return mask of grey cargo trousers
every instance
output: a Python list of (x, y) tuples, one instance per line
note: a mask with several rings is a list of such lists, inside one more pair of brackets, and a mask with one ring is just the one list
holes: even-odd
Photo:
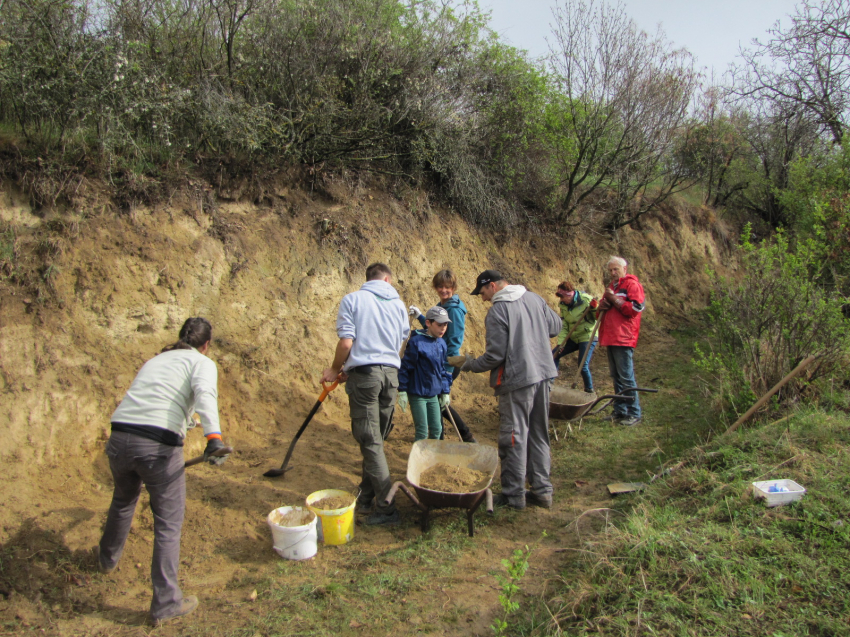
[(359, 501), (364, 504), (371, 503), (375, 498), (377, 510), (382, 513), (392, 513), (396, 508), (394, 502), (385, 507), (384, 500), (392, 485), (388, 466), (384, 452), (383, 442), (389, 432), (398, 392), (398, 369), (384, 365), (370, 365), (351, 369), (346, 384), (346, 390), (349, 400), (353, 436), (360, 446), (363, 459)]
[(129, 433), (113, 431), (106, 448), (114, 481), (113, 497), (100, 545), (100, 559), (102, 568), (111, 568), (117, 565), (125, 546), (143, 482), (150, 496), (150, 504), (154, 519), (154, 545), (150, 572), (154, 591), (149, 613), (154, 620), (171, 617), (180, 610), (183, 598), (177, 575), (179, 560), (181, 532), (185, 508), (185, 480), (183, 448), (167, 445)]
[(545, 380), (535, 384), (506, 393), (499, 396), (500, 428), (498, 442), (499, 456), (501, 460), (501, 483), (502, 491), (512, 506), (525, 506), (525, 485), (527, 480), (534, 495), (542, 497), (552, 497), (553, 488), (550, 478), (551, 458), (548, 428), (550, 380)]

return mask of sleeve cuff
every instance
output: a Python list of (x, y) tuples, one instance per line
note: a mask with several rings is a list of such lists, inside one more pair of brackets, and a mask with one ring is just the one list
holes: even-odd
[(210, 433), (205, 436), (207, 440), (216, 439), (222, 440), (222, 435), (219, 433)]

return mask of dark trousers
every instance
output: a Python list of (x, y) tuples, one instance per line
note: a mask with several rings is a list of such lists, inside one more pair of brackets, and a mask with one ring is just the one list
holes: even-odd
[[(574, 352), (578, 351), (578, 360), (581, 361), (589, 347), (590, 350), (581, 369), (581, 374), (583, 381), (585, 392), (593, 392), (593, 386), (592, 376), (590, 370), (590, 364), (596, 344), (596, 340), (592, 342), (576, 343), (569, 338), (565, 343), (559, 355), (554, 357), (554, 361), (557, 369), (559, 369), (560, 359)], [(553, 348), (553, 354), (558, 351), (559, 347)]]
[[(445, 422), (441, 439), (444, 437), (447, 426), (451, 432), (454, 428), (451, 423), (448, 411), (452, 416), (463, 441), (469, 441), (474, 437), (469, 428), (455, 409), (451, 405), (441, 411), (442, 418)], [(452, 379), (454, 381), (460, 373), (460, 368), (453, 368)]]
[(349, 402), (353, 436), (360, 446), (361, 452), (363, 458), (359, 500), (365, 504), (375, 499), (378, 512), (391, 513), (395, 510), (395, 504), (384, 505), (384, 500), (392, 485), (389, 470), (384, 451), (383, 443), (391, 428), (392, 418), (398, 392), (398, 369), (389, 366), (375, 365), (350, 369), (346, 386)]
[(113, 432), (106, 447), (114, 482), (114, 492), (102, 538), (99, 545), (101, 565), (106, 568), (114, 567), (121, 557), (143, 483), (150, 496), (150, 504), (154, 519), (154, 543), (151, 571), (153, 594), (150, 610), (151, 618), (158, 619), (173, 616), (181, 607), (183, 595), (178, 583), (178, 571), (181, 533), (185, 507), (185, 480), (183, 448), (167, 445), (126, 432)]

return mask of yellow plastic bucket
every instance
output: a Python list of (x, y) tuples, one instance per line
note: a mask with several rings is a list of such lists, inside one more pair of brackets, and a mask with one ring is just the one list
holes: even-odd
[[(357, 499), (350, 492), (338, 489), (326, 489), (310, 494), (306, 499), (307, 508), (315, 513), (320, 520), (319, 531), (319, 540), (328, 545), (341, 545), (350, 541), (354, 535), (354, 510)], [(329, 497), (351, 498), (351, 504), (347, 507), (331, 510), (325, 510), (315, 507), (314, 503)]]

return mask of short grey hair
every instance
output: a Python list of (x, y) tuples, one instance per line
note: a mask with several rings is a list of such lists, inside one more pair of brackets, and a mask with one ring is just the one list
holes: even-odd
[(614, 263), (624, 268), (628, 267), (628, 262), (624, 258), (617, 256), (611, 256), (606, 264), (606, 266)]

